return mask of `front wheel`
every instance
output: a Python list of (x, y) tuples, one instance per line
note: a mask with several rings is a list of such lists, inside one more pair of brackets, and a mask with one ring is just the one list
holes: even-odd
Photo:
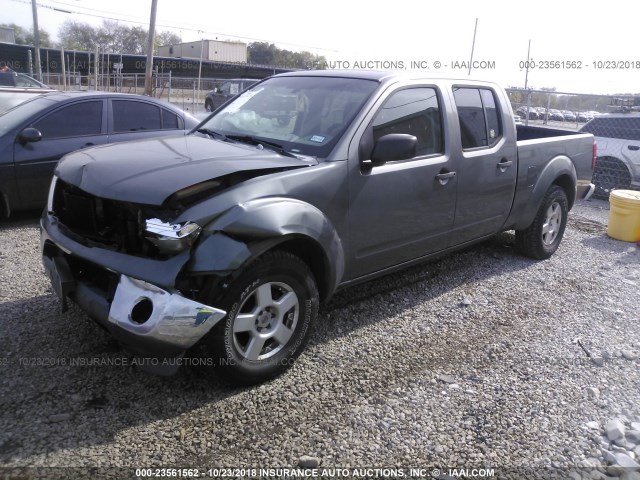
[(568, 213), (568, 202), (566, 194), (560, 186), (553, 185), (547, 192), (532, 224), (526, 229), (516, 231), (516, 246), (521, 253), (532, 258), (540, 260), (550, 258), (559, 246), (563, 236), (567, 221)]
[(212, 358), (215, 372), (227, 382), (240, 385), (249, 385), (272, 379), (288, 369), (303, 350), (318, 314), (319, 297), (314, 277), (305, 263), (297, 257), (285, 251), (274, 251), (267, 253), (253, 262), (244, 269), (221, 296), (220, 300), (211, 302), (228, 312), (225, 318), (216, 325), (210, 334), (206, 346)]
[(208, 99), (205, 102), (205, 109), (207, 112), (211, 112), (214, 110), (212, 101)]

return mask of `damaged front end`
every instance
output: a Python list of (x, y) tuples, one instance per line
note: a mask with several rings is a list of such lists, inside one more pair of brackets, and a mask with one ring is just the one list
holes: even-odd
[(75, 302), (98, 323), (105, 328), (129, 351), (139, 358), (137, 362), (144, 370), (162, 374), (172, 374), (177, 370), (181, 356), (211, 330), (227, 313), (223, 310), (198, 302), (193, 291), (183, 291), (176, 285), (190, 257), (190, 249), (202, 229), (193, 222), (174, 224), (164, 220), (170, 213), (148, 207), (98, 198), (58, 179), (54, 179), (48, 205), (41, 222), (42, 231), (41, 236), (43, 263), (54, 290), (65, 309), (67, 298)]

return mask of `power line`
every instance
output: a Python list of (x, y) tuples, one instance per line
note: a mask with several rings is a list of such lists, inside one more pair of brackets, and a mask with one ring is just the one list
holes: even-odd
[[(306, 45), (264, 39), (219, 32), (214, 32), (198, 28), (186, 26), (164, 24), (158, 23), (157, 26), (174, 30), (184, 30), (194, 32), (200, 34), (205, 34), (213, 36), (222, 36), (245, 40), (272, 43), (288, 46), (330, 52), (337, 52), (334, 50)], [(111, 16), (118, 13), (83, 7), (79, 7), (85, 10), (110, 14), (111, 15), (104, 15), (97, 13), (88, 13), (75, 10), (63, 9), (50, 5), (38, 3), (38, 7), (69, 14), (73, 14), (116, 21), (121, 21), (146, 26), (147, 22), (140, 20), (132, 20), (118, 16)], [(54, 5), (60, 5), (68, 7), (76, 7), (71, 4), (62, 2), (50, 1)], [(29, 4), (31, 0), (10, 0), (19, 3)]]

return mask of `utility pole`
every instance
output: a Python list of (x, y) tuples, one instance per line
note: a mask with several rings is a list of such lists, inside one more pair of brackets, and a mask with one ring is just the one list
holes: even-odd
[(32, 0), (33, 24), (34, 35), (35, 51), (36, 74), (36, 78), (40, 81), (42, 81), (42, 72), (40, 54), (40, 40), (38, 22), (37, 13), (37, 9), (36, 0)]
[[(201, 84), (201, 75), (203, 58), (204, 48), (204, 39), (202, 36), (201, 43), (201, 47), (200, 58), (198, 74), (197, 93), (198, 98), (197, 99), (197, 104), (199, 105), (200, 92)], [(209, 50), (209, 41), (207, 44)], [(209, 58), (209, 55), (206, 56)]]
[(148, 41), (147, 52), (145, 82), (145, 95), (152, 96), (152, 81), (153, 59), (153, 54), (155, 34), (155, 30), (157, 6), (157, 0), (152, 0)]

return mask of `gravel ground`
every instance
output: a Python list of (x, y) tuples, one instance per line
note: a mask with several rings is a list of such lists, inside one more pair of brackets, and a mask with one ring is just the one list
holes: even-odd
[(605, 236), (608, 203), (594, 200), (575, 206), (561, 248), (549, 261), (535, 262), (513, 252), (513, 234), (505, 233), (488, 242), (438, 260), (339, 293), (321, 312), (319, 324), (305, 353), (285, 375), (263, 386), (230, 389), (196, 368), (186, 368), (169, 378), (151, 376), (124, 364), (129, 357), (76, 307), (62, 315), (39, 262), (37, 220), (28, 217), (3, 223), (0, 232), (0, 475), (27, 467), (128, 467), (136, 467), (294, 467), (320, 464), (320, 468), (401, 467), (495, 468), (496, 477), (583, 478), (639, 478), (632, 463), (626, 471), (610, 464), (640, 461), (634, 432), (640, 429), (640, 294), (640, 248)]

